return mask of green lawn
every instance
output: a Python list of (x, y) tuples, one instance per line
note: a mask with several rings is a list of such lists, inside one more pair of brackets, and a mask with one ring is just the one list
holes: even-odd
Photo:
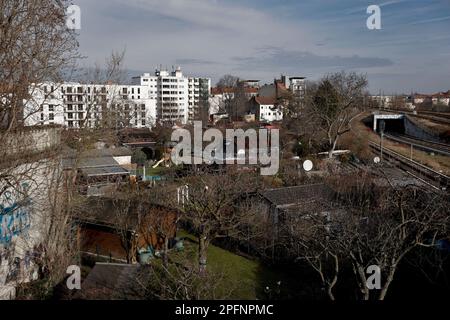
[[(221, 275), (222, 279), (217, 290), (226, 292), (233, 291), (229, 299), (242, 299), (246, 300), (265, 299), (270, 297), (265, 291), (265, 287), (269, 287), (273, 290), (277, 288), (277, 282), (281, 280), (281, 297), (291, 296), (296, 285), (295, 279), (284, 273), (280, 273), (265, 266), (257, 260), (251, 260), (215, 246), (211, 244), (208, 249), (208, 261), (207, 268), (217, 274)], [(192, 241), (185, 241), (185, 252), (191, 255), (195, 260), (197, 257), (197, 241), (195, 237), (181, 230), (177, 236), (191, 239)], [(271, 297), (276, 299), (276, 295)]]
[[(156, 176), (160, 175), (164, 172), (164, 168), (160, 166), (156, 168), (151, 168), (153, 167), (149, 166), (147, 167), (146, 168), (146, 176)], [(143, 170), (142, 167), (138, 167), (140, 168), (137, 168), (136, 172), (138, 175), (142, 175), (143, 174)]]

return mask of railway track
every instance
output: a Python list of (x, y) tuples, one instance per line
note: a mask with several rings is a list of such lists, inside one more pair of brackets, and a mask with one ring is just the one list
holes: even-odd
[(383, 111), (397, 113), (405, 114), (411, 116), (428, 120), (438, 123), (446, 125), (450, 125), (450, 114), (427, 111), (421, 111), (416, 113), (412, 111), (402, 110), (384, 109), (380, 109)]
[[(388, 148), (383, 147), (383, 152), (384, 158), (386, 158), (396, 166), (415, 178), (421, 181), (431, 188), (435, 190), (447, 190), (450, 184), (450, 177), (429, 167), (408, 158), (400, 154), (395, 151)], [(380, 146), (376, 143), (370, 141), (369, 145), (372, 149), (378, 153), (380, 152)]]
[(407, 145), (412, 146), (417, 149), (422, 150), (427, 152), (431, 152), (441, 154), (446, 156), (450, 156), (450, 145), (448, 144), (435, 142), (421, 139), (405, 135), (395, 134), (384, 134), (385, 137), (391, 140), (398, 142), (403, 143)]
[(418, 114), (429, 115), (443, 118), (450, 119), (450, 113), (445, 112), (441, 112), (425, 111), (419, 111)]

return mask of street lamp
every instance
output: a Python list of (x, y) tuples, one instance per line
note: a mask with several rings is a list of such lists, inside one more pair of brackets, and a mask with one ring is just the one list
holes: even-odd
[(382, 120), (380, 122), (380, 132), (381, 136), (380, 145), (380, 159), (382, 162), (383, 158), (383, 142), (385, 127), (385, 122), (386, 121)]

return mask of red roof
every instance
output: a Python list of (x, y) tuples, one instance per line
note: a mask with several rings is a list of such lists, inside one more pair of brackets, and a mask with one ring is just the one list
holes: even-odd
[(255, 97), (255, 101), (259, 104), (262, 105), (275, 105), (276, 103), (276, 98), (274, 97), (264, 97), (259, 96)]

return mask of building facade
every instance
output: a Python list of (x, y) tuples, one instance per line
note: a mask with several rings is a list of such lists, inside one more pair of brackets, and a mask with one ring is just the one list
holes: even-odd
[(37, 87), (30, 93), (33, 98), (25, 105), (24, 116), (25, 124), (29, 126), (38, 125), (59, 124), (70, 128), (93, 127), (104, 125), (119, 127), (145, 128), (154, 126), (158, 122), (169, 122), (185, 124), (194, 120), (202, 105), (208, 102), (211, 80), (206, 78), (183, 77), (182, 70), (178, 68), (170, 73), (164, 70), (156, 70), (154, 76), (148, 73), (132, 78), (132, 85), (110, 84), (96, 84), (64, 83), (60, 85), (52, 83), (45, 83)]

